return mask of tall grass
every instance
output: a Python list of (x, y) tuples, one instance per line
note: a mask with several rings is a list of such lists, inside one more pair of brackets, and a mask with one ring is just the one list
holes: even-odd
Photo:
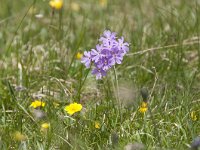
[[(200, 134), (199, 118), (200, 110), (199, 77), (200, 55), (199, 36), (200, 31), (199, 22), (200, 13), (198, 0), (191, 1), (181, 0), (174, 1), (134, 0), (119, 1), (121, 0), (107, 1), (107, 5), (101, 5), (99, 1), (64, 0), (63, 10), (52, 10), (47, 1), (35, 0), (31, 1), (21, 0), (16, 1), (8, 0), (0, 0), (0, 130), (0, 149), (122, 149), (129, 143), (143, 143), (146, 149), (188, 149), (193, 139)], [(117, 66), (102, 80), (96, 80), (89, 69), (86, 69), (76, 57), (76, 53), (92, 49), (98, 43), (98, 39), (105, 29), (109, 29), (118, 33), (119, 37), (123, 35), (130, 44), (130, 51), (125, 57), (122, 64)], [(149, 90), (148, 109), (144, 114), (138, 111), (142, 102), (140, 91), (144, 87)], [(74, 102), (82, 103), (83, 109), (71, 116), (64, 111), (65, 106)], [(34, 109), (30, 107), (31, 103), (38, 98), (46, 103), (45, 107)], [(49, 123), (50, 127), (46, 129), (41, 129), (41, 123)], [(99, 123), (99, 128), (95, 128), (95, 123)], [(192, 111), (197, 119), (191, 116)]]

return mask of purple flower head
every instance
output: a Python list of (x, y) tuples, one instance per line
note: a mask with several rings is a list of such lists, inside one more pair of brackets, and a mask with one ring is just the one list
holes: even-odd
[(119, 50), (123, 51), (124, 55), (125, 54), (129, 51), (129, 44), (126, 42), (124, 42), (124, 37), (120, 37), (122, 38), (118, 39), (118, 45), (117, 46)]
[(96, 45), (96, 51), (95, 49), (91, 49), (91, 53), (92, 61), (96, 62), (100, 61), (98, 60), (101, 59), (104, 55), (101, 53), (103, 49), (102, 46), (103, 45)]
[(91, 52), (88, 52), (86, 51), (85, 50), (84, 55), (82, 58), (81, 63), (84, 63), (87, 69), (88, 67), (89, 69), (91, 62)]
[(110, 30), (106, 30), (100, 38), (99, 40), (100, 42), (101, 43), (96, 45), (96, 49), (92, 49), (89, 52), (85, 51), (81, 62), (88, 68), (92, 65), (90, 64), (93, 63), (94, 65), (94, 69), (92, 70), (92, 74), (95, 75), (96, 75), (96, 79), (102, 79), (102, 77), (106, 76), (108, 70), (114, 66), (116, 64), (121, 64), (124, 56), (129, 50), (129, 45), (128, 43), (124, 41), (124, 37), (122, 37), (118, 39), (115, 32), (111, 32)]
[(106, 76), (106, 71), (101, 68), (96, 67), (96, 68), (93, 69), (92, 72), (93, 75), (96, 75), (96, 79), (102, 79), (103, 76)]
[(118, 43), (116, 40), (112, 40), (108, 42), (107, 41), (103, 43), (104, 49), (111, 50), (115, 47), (117, 47)]
[[(111, 30), (105, 30), (102, 37), (104, 37), (109, 40), (117, 39), (116, 38), (116, 33), (114, 32), (109, 31)], [(100, 40), (101, 42), (101, 37)]]
[(96, 63), (96, 66), (99, 68), (101, 68), (106, 71), (110, 69), (114, 64), (112, 60), (111, 56), (107, 57), (104, 57), (100, 59), (98, 63)]
[(110, 46), (116, 44), (116, 39), (115, 41), (116, 37), (116, 33), (114, 32), (109, 31), (111, 30), (106, 30), (106, 32), (105, 30), (103, 34), (100, 38), (99, 41), (102, 42), (103, 45), (107, 47), (108, 46)]
[(124, 53), (118, 49), (116, 47), (111, 53), (112, 57), (111, 58), (111, 62), (112, 60), (114, 64), (121, 64), (123, 59)]
[(111, 49), (104, 48), (101, 52), (104, 57), (107, 57), (111, 56)]

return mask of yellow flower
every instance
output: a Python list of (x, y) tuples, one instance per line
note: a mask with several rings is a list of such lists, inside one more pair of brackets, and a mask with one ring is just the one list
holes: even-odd
[(148, 110), (147, 103), (146, 102), (142, 102), (141, 107), (140, 106), (139, 110), (140, 113), (144, 113)]
[(50, 127), (50, 123), (43, 123), (42, 125), (41, 123), (41, 128), (46, 129), (48, 129)]
[(144, 113), (147, 111), (147, 107), (140, 107), (139, 110), (139, 112)]
[(16, 131), (13, 135), (13, 139), (17, 141), (24, 141), (28, 138), (20, 132), (18, 131)]
[(99, 0), (99, 4), (103, 7), (106, 7), (107, 5), (107, 0)]
[(82, 53), (78, 52), (76, 55), (76, 59), (81, 59), (83, 55)]
[(63, 6), (63, 0), (51, 0), (49, 3), (50, 6), (54, 9), (60, 10)]
[(82, 110), (82, 105), (77, 103), (73, 103), (65, 107), (65, 110), (68, 114), (73, 115), (73, 114)]
[(41, 126), (41, 132), (42, 132), (46, 134), (47, 133), (50, 126), (50, 123), (42, 123)]
[(195, 111), (192, 111), (190, 115), (192, 120), (195, 121), (197, 120), (197, 115)]
[(95, 121), (95, 128), (98, 129), (100, 128), (100, 123), (97, 121)]
[(71, 9), (74, 11), (78, 12), (80, 9), (80, 7), (78, 3), (74, 2), (72, 2), (71, 5)]
[(30, 107), (36, 108), (39, 107), (44, 107), (45, 106), (45, 102), (43, 102), (39, 100), (35, 100), (35, 101), (31, 103)]

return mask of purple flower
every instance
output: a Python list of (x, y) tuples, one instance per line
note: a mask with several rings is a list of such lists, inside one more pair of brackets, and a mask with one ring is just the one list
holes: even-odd
[(107, 72), (110, 68), (116, 64), (121, 64), (123, 59), (123, 57), (129, 50), (129, 44), (126, 42), (124, 42), (124, 37), (122, 37), (118, 39), (115, 32), (111, 32), (110, 30), (106, 30), (100, 38), (99, 40), (100, 42), (101, 43), (96, 45), (96, 49), (92, 49), (89, 52), (85, 51), (81, 62), (84, 63), (87, 68), (90, 68), (92, 61), (95, 66), (91, 73), (94, 75), (96, 75), (96, 79), (102, 79), (102, 77), (106, 76)]
[(91, 62), (91, 52), (88, 52), (86, 51), (85, 50), (84, 55), (82, 58), (81, 63), (84, 63), (87, 69), (88, 67), (89, 69)]
[(123, 59), (124, 53), (121, 51), (117, 49), (115, 49), (111, 52), (112, 56), (111, 60), (112, 60), (114, 64), (121, 64), (121, 63)]
[(118, 39), (118, 46), (117, 44), (118, 49), (123, 51), (124, 55), (125, 54), (129, 51), (129, 44), (126, 42), (124, 42), (124, 37), (121, 37), (121, 39)]
[(105, 30), (102, 37), (101, 36), (100, 41), (103, 39), (111, 40), (116, 39), (116, 33), (114, 32), (109, 31), (111, 30)]
[(116, 42), (115, 40), (116, 38), (116, 33), (114, 32), (112, 32), (108, 30), (106, 30), (105, 32), (104, 30), (103, 36), (99, 37), (101, 38), (98, 40), (102, 42), (104, 46), (109, 46), (117, 43)]
[(99, 68), (101, 68), (106, 71), (110, 69), (114, 64), (111, 58), (111, 56), (109, 57), (104, 57), (100, 59), (98, 63), (96, 63), (96, 66)]
[(111, 49), (104, 48), (101, 52), (103, 57), (107, 57), (111, 56), (111, 51), (112, 53)]
[(106, 41), (103, 43), (104, 49), (111, 50), (118, 45), (118, 42), (115, 40), (110, 40), (112, 41), (107, 42), (109, 41)]
[(102, 45), (96, 45), (96, 50), (94, 49), (91, 50), (92, 60), (92, 61), (96, 62), (100, 61), (98, 60), (101, 59), (103, 56), (104, 55), (100, 52), (103, 50)]
[(93, 75), (96, 75), (96, 79), (102, 79), (103, 76), (106, 76), (106, 71), (101, 68), (96, 67), (96, 68), (93, 69), (92, 72)]

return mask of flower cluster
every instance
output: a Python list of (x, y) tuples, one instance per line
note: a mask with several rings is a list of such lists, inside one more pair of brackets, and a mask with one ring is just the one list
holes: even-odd
[(91, 49), (91, 51), (85, 51), (81, 62), (84, 63), (87, 68), (90, 68), (91, 64), (92, 63), (93, 63), (95, 67), (94, 68), (92, 71), (92, 75), (96, 75), (96, 79), (100, 79), (104, 76), (106, 76), (107, 72), (110, 68), (116, 64), (121, 64), (124, 56), (129, 50), (129, 45), (128, 43), (124, 41), (124, 37), (118, 38), (117, 39), (116, 33), (106, 30), (100, 38), (99, 41), (101, 43), (96, 45), (96, 49)]

